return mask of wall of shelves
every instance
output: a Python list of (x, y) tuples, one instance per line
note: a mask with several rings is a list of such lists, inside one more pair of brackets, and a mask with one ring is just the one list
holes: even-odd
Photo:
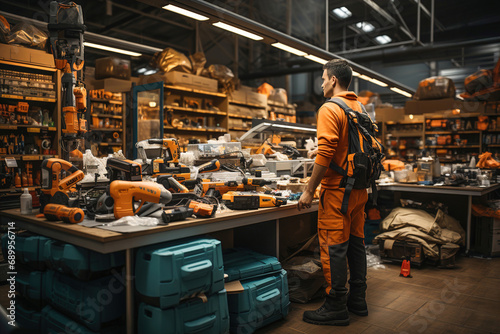
[[(405, 151), (401, 149), (402, 142), (411, 138), (422, 138), (423, 145), (418, 153), (439, 157), (441, 162), (457, 163), (470, 161), (472, 156), (477, 156), (486, 151), (499, 155), (500, 151), (500, 110), (499, 113), (476, 113), (448, 114), (427, 114), (415, 122), (402, 121), (398, 122), (387, 122), (380, 124), (385, 142), (388, 157), (398, 157), (406, 159)], [(484, 129), (478, 127), (479, 116), (488, 116)], [(412, 130), (410, 124), (418, 123), (422, 130)]]
[[(19, 206), (19, 198), (23, 188), (29, 188), (30, 192), (40, 188), (40, 170), (41, 162), (47, 158), (58, 157), (62, 154), (59, 142), (61, 137), (60, 100), (61, 73), (55, 67), (41, 66), (5, 59), (0, 61), (0, 173), (3, 177), (0, 181), (0, 210)], [(7, 167), (7, 159), (10, 165), (15, 167)]]
[(124, 98), (125, 93), (116, 93), (106, 92), (108, 98), (104, 97), (104, 90), (91, 90), (88, 94), (88, 100), (87, 105), (89, 116), (89, 128), (92, 133), (88, 145), (95, 156), (102, 157), (122, 149), (125, 153), (126, 133), (124, 130), (126, 126)]

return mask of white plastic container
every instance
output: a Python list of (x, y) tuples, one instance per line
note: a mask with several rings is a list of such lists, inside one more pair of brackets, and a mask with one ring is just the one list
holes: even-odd
[(31, 214), (32, 212), (32, 197), (30, 193), (29, 192), (28, 188), (24, 188), (24, 192), (23, 193), (20, 197), (20, 208), (21, 214)]

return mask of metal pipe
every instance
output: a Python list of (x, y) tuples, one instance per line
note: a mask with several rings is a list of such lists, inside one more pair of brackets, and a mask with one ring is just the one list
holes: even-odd
[(430, 20), (431, 18), (430, 27), (430, 44), (432, 45), (434, 41), (434, 22), (435, 18), (434, 11), (434, 0), (431, 0), (431, 9)]
[(417, 41), (420, 42), (420, 10), (421, 0), (418, 0), (417, 13)]
[(325, 4), (326, 8), (325, 13), (326, 13), (325, 18), (325, 50), (328, 51), (329, 51), (329, 0), (325, 0)]
[(408, 41), (397, 42), (383, 45), (378, 45), (370, 47), (354, 49), (352, 50), (348, 50), (340, 52), (335, 53), (341, 55), (363, 52), (367, 51), (385, 49), (392, 47), (400, 46), (403, 45), (412, 44), (416, 41), (412, 40), (408, 40)]

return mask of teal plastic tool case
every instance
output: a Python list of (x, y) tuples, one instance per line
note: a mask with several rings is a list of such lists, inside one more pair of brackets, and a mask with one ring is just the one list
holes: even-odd
[(52, 307), (93, 331), (97, 331), (125, 315), (125, 287), (120, 281), (120, 279), (114, 276), (108, 276), (88, 281), (82, 281), (70, 276), (51, 271), (47, 271), (44, 280), (44, 291), (46, 300)]
[(15, 237), (9, 238), (14, 235), (7, 233), (2, 236), (2, 251), (6, 260), (8, 258), (9, 242), (11, 242), (11, 247), (15, 252), (16, 264), (23, 264), (29, 266), (34, 269), (41, 270), (45, 270), (45, 259), (43, 255), (43, 250), (45, 243), (52, 239), (28, 232), (23, 232), (15, 235)]
[(254, 252), (250, 250), (237, 248), (225, 251), (223, 256), (225, 271), (228, 276), (228, 281), (239, 280), (245, 290), (241, 293), (233, 294), (228, 294), (228, 305), (230, 312), (230, 333), (252, 333), (256, 330), (264, 326), (288, 316), (289, 298), (287, 276), (286, 271), (282, 269), (280, 262), (274, 257)]
[(140, 304), (138, 312), (138, 334), (173, 334), (194, 333), (213, 334), (228, 333), (229, 329), (229, 316), (226, 291), (222, 290), (210, 296), (209, 295), (205, 302), (200, 298), (192, 298), (182, 302), (178, 305), (164, 310), (144, 303)]
[(182, 300), (197, 294), (202, 293), (209, 295), (216, 293), (224, 288), (224, 273), (221, 246), (220, 241), (213, 239), (197, 239), (171, 242), (148, 246), (139, 249), (136, 255), (135, 277), (136, 288), (141, 300), (150, 305), (164, 309), (177, 305)]
[(113, 269), (117, 270), (125, 264), (125, 254), (123, 251), (106, 254), (99, 253), (85, 248), (65, 243), (55, 240), (50, 240), (44, 244), (44, 256), (48, 267), (56, 271), (79, 278), (83, 280), (87, 280), (108, 275), (112, 272)]

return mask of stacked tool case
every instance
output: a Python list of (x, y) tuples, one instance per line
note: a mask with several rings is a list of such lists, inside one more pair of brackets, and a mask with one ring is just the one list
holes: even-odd
[(229, 326), (229, 318), (226, 294), (224, 287), (224, 273), (221, 246), (220, 241), (212, 239), (189, 239), (152, 245), (139, 249), (136, 255), (135, 277), (136, 289), (142, 302), (139, 306), (137, 326), (139, 334), (170, 333), (174, 334), (191, 333), (202, 333), (215, 334), (228, 332)]
[(253, 251), (245, 249), (238, 248), (228, 250), (224, 252), (224, 262), (225, 272), (228, 276), (227, 281), (239, 280), (245, 290), (241, 293), (233, 294), (228, 294), (228, 303), (230, 315), (230, 333), (251, 333), (260, 328), (283, 318), (288, 314), (289, 300), (289, 295), (286, 271), (282, 269), (281, 265), (277, 258), (257, 253)]
[[(42, 333), (57, 333), (70, 331), (76, 333), (123, 333), (122, 319), (125, 314), (125, 292), (123, 267), (125, 258), (123, 251), (109, 254), (102, 254), (69, 244), (64, 243), (45, 237), (24, 232), (16, 235), (16, 260), (19, 265), (16, 280), (17, 297), (16, 320), (20, 327)], [(2, 249), (5, 253), (8, 241), (5, 235), (2, 239)]]
[[(17, 273), (16, 278), (16, 322), (21, 328), (37, 332), (40, 331), (41, 309), (48, 303), (44, 300), (43, 287), (43, 281), (46, 267), (43, 254), (43, 244), (50, 239), (26, 232), (16, 234), (14, 241), (15, 241), (16, 269)], [(9, 234), (4, 234), (1, 241), (4, 256), (8, 255), (8, 250)]]

